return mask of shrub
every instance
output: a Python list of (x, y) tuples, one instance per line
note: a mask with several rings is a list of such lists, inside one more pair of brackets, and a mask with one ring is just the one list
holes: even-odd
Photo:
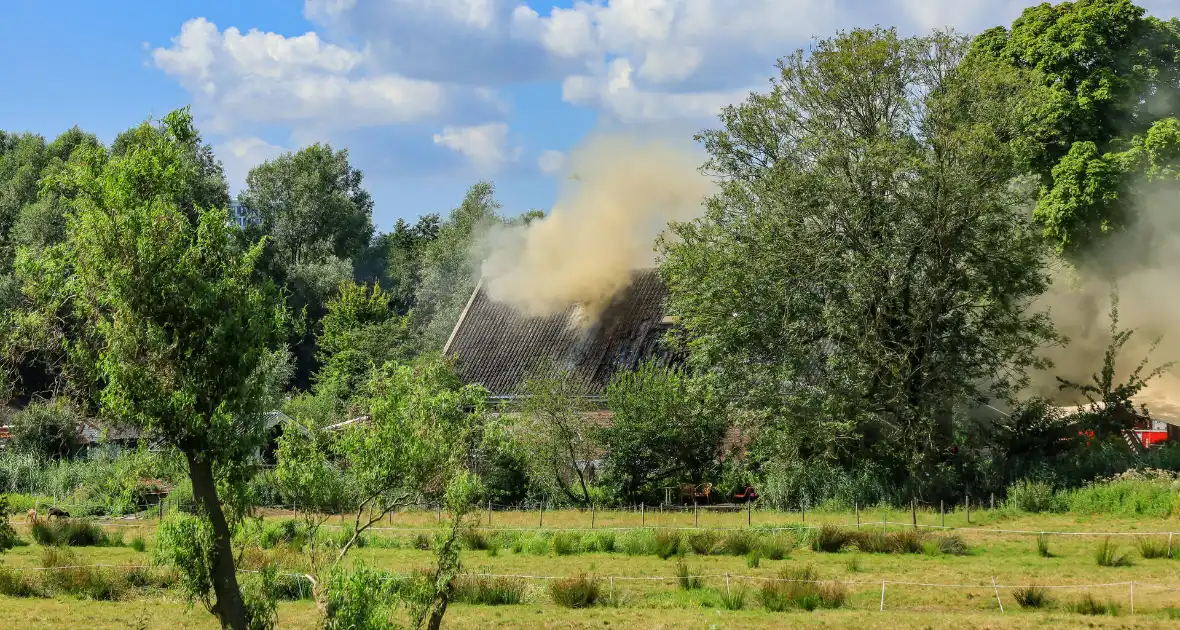
[(25, 572), (12, 568), (0, 566), (0, 595), (15, 597), (29, 597), (40, 596), (41, 594), (35, 583)]
[(555, 554), (560, 555), (570, 555), (578, 553), (581, 541), (581, 536), (575, 532), (557, 532), (552, 539), (552, 546)]
[(522, 602), (526, 588), (525, 582), (521, 579), (509, 577), (494, 577), (469, 575), (457, 578), (453, 594), (454, 600), (461, 603), (492, 606), (499, 605), (514, 605)]
[(688, 543), (693, 552), (698, 555), (708, 555), (712, 553), (718, 541), (718, 535), (712, 531), (706, 530), (691, 533), (688, 537)]
[(543, 555), (547, 554), (550, 547), (550, 542), (551, 538), (547, 535), (541, 534), (529, 538), (526, 547), (527, 552), (533, 555)]
[(1042, 534), (1038, 536), (1037, 543), (1037, 551), (1040, 556), (1044, 558), (1051, 558), (1055, 556), (1050, 549), (1047, 537)]
[(746, 562), (748, 568), (759, 568), (761, 559), (761, 552), (758, 550), (754, 550), (749, 552), (746, 556)]
[(727, 610), (739, 610), (743, 608), (746, 594), (746, 588), (740, 584), (737, 588), (728, 590), (720, 595), (722, 607)]
[(42, 567), (49, 570), (43, 572), (43, 580), (47, 588), (52, 591), (100, 601), (115, 601), (121, 598), (128, 588), (127, 584), (118, 572), (102, 568), (77, 565), (76, 555), (69, 548), (49, 547), (42, 550)]
[(850, 573), (857, 573), (861, 571), (862, 567), (859, 555), (851, 555), (845, 563), (846, 570)]
[(568, 608), (585, 608), (593, 606), (598, 600), (600, 593), (600, 586), (597, 580), (584, 574), (578, 575), (552, 581), (549, 588), (550, 596), (557, 605)]
[(1023, 609), (1039, 609), (1045, 607), (1051, 603), (1047, 589), (1034, 585), (1017, 588), (1012, 591), (1012, 596)]
[(622, 538), (621, 546), (625, 554), (632, 556), (653, 554), (653, 544), (654, 534), (648, 530), (631, 531)]
[(889, 553), (891, 550), (889, 539), (883, 533), (875, 531), (858, 531), (855, 536), (855, 545), (861, 551), (867, 553)]
[(956, 534), (940, 536), (937, 540), (937, 548), (940, 553), (948, 555), (962, 556), (969, 554), (969, 547), (962, 537)]
[(678, 561), (676, 571), (677, 579), (681, 589), (686, 590), (695, 590), (701, 588), (701, 580), (698, 570), (691, 568), (682, 560)]
[(130, 547), (135, 551), (139, 553), (145, 552), (146, 548), (146, 542), (143, 536), (135, 536), (130, 542)]
[(660, 530), (655, 533), (652, 546), (653, 554), (662, 559), (666, 559), (676, 554), (680, 551), (681, 543), (681, 536), (679, 531), (673, 530)]
[(424, 533), (417, 533), (412, 540), (412, 547), (419, 550), (425, 551), (431, 549), (431, 538)]
[(363, 628), (367, 630), (391, 630), (397, 626), (391, 622), (392, 605), (388, 584), (398, 580), (390, 580), (387, 573), (360, 564), (353, 567), (332, 572), (325, 585), (325, 594), (323, 630), (353, 630)]
[(1112, 602), (1105, 602), (1097, 600), (1092, 594), (1086, 593), (1077, 600), (1071, 602), (1068, 606), (1069, 611), (1077, 614), (1090, 615), (1105, 615), (1116, 616), (1119, 612), (1119, 606)]
[(291, 545), (298, 548), (302, 548), (308, 539), (308, 532), (306, 526), (300, 521), (293, 519), (285, 519), (277, 521), (270, 521), (265, 524), (259, 536), (259, 546), (267, 550), (281, 544)]
[(1153, 559), (1164, 558), (1168, 556), (1168, 549), (1166, 543), (1161, 540), (1157, 540), (1146, 537), (1137, 537), (1137, 545), (1141, 556), (1145, 559)]
[(1036, 513), (1055, 511), (1057, 507), (1057, 501), (1052, 486), (1043, 482), (1026, 480), (1015, 483), (1009, 486), (1007, 490), (1007, 506), (1023, 512)]
[(12, 548), (18, 544), (19, 538), (15, 530), (10, 521), (9, 516), (11, 512), (8, 495), (4, 494), (0, 494), (0, 554)]
[(812, 550), (817, 552), (836, 553), (840, 552), (846, 546), (852, 543), (854, 539), (854, 534), (846, 529), (837, 526), (825, 524), (817, 530), (815, 530), (811, 539), (811, 546)]
[(906, 529), (899, 531), (890, 533), (887, 537), (890, 543), (891, 551), (898, 554), (915, 553), (923, 553), (923, 541), (924, 535), (920, 530), (912, 529)]
[(811, 566), (799, 568), (784, 568), (778, 580), (765, 582), (760, 592), (760, 601), (765, 608), (772, 612), (780, 612), (792, 609), (800, 609), (810, 611), (823, 608), (838, 608), (844, 605), (848, 593), (842, 584), (819, 581), (818, 575)]
[(726, 553), (735, 556), (740, 556), (749, 554), (756, 546), (757, 541), (756, 537), (752, 532), (744, 530), (730, 530), (721, 544)]
[(1132, 563), (1129, 557), (1124, 553), (1120, 553), (1109, 537), (1106, 537), (1095, 550), (1095, 560), (1098, 565), (1104, 567), (1122, 567), (1131, 566)]
[(480, 531), (473, 529), (467, 529), (462, 532), (460, 536), (460, 541), (463, 548), (470, 550), (486, 550), (488, 547), (488, 541), (486, 536)]
[(773, 536), (761, 540), (757, 547), (760, 553), (765, 559), (778, 561), (784, 559), (789, 551), (794, 546), (780, 536)]
[(594, 545), (599, 552), (609, 553), (616, 551), (616, 535), (612, 532), (599, 532), (594, 539)]
[(13, 417), (11, 430), (13, 449), (48, 458), (57, 458), (67, 456), (77, 452), (81, 445), (78, 428), (79, 412), (62, 398), (51, 401), (35, 401)]
[(107, 535), (101, 527), (88, 521), (67, 519), (53, 521), (45, 520), (34, 523), (31, 528), (32, 537), (41, 545), (50, 546), (64, 545), (69, 546), (117, 546), (122, 543), (121, 535)]

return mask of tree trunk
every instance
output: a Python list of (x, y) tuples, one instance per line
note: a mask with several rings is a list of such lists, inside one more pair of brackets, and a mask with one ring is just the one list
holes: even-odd
[(427, 630), (440, 630), (442, 621), (448, 605), (450, 588), (448, 584), (438, 596), (431, 612), (427, 625)]
[(194, 497), (212, 526), (214, 537), (214, 564), (211, 573), (216, 600), (214, 611), (224, 628), (236, 630), (246, 630), (246, 619), (244, 606), (236, 576), (229, 528), (217, 495), (211, 464), (196, 451), (185, 451)]

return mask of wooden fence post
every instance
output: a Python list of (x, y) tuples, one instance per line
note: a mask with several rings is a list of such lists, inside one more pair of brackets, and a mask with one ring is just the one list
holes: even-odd
[(859, 531), (861, 522), (859, 510), (859, 505), (857, 501), (854, 501), (854, 508), (856, 519), (856, 526)]
[(752, 502), (749, 500), (747, 500), (747, 523), (748, 527), (752, 527)]
[(945, 524), (945, 505), (943, 500), (940, 500), (940, 508), (941, 522), (941, 526), (945, 529), (946, 525)]
[(645, 527), (645, 504), (641, 502), (640, 506), (641, 522), (641, 527)]
[(699, 509), (697, 503), (694, 498), (694, 528), (697, 528), (699, 524)]
[(886, 580), (882, 580), (882, 585), (880, 603), (880, 607), (879, 609), (882, 613), (884, 609), (885, 598)]
[(592, 515), (591, 524), (591, 529), (595, 529), (596, 509), (596, 505), (592, 502), (591, 509), (591, 517)]
[(1004, 609), (998, 592), (998, 588), (996, 584), (994, 576), (993, 575), (991, 579), (993, 586), (998, 605), (1002, 614), (1004, 613)]

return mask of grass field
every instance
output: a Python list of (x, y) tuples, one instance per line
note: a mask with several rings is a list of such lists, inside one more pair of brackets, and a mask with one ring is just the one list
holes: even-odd
[[(1065, 515), (1026, 516), (979, 512), (968, 525), (965, 513), (947, 514), (947, 524), (969, 545), (967, 555), (941, 554), (928, 543), (923, 553), (863, 553), (852, 547), (838, 553), (815, 552), (805, 543), (794, 545), (794, 532), (770, 533), (763, 528), (801, 525), (802, 515), (755, 512), (749, 516), (767, 539), (789, 540), (783, 559), (760, 558), (755, 568), (745, 555), (699, 555), (689, 550), (662, 560), (654, 555), (627, 555), (622, 546), (628, 531), (614, 530), (618, 548), (612, 553), (555, 547), (552, 528), (579, 528), (587, 541), (609, 534), (589, 531), (590, 513), (563, 511), (544, 514), (545, 533), (537, 534), (538, 513), (494, 513), (485, 539), (493, 549), (465, 549), (463, 565), (471, 573), (522, 576), (523, 602), (515, 605), (489, 606), (457, 604), (447, 612), (448, 627), (772, 628), (818, 625), (841, 628), (958, 627), (983, 628), (1063, 627), (1160, 628), (1180, 626), (1180, 558), (1142, 558), (1140, 540), (1165, 548), (1169, 536), (1153, 532), (1180, 531), (1177, 520)], [(167, 590), (139, 590), (114, 603), (65, 597), (0, 599), (5, 628), (213, 628), (213, 618), (199, 607), (190, 611)], [(811, 612), (769, 612), (760, 604), (760, 589), (787, 568), (813, 567), (820, 580), (842, 582), (847, 595), (842, 609)], [(355, 550), (351, 559), (403, 573), (429, 564), (431, 555), (412, 547), (418, 529), (433, 526), (438, 516), (427, 511), (396, 515), (362, 548)], [(584, 573), (597, 577), (601, 590), (599, 605), (578, 611), (556, 606), (548, 595), (548, 579)], [(125, 546), (75, 548), (77, 562), (110, 565), (145, 564), (151, 555)], [(1049, 558), (1038, 553), (1039, 531), (1126, 533), (1109, 539), (1115, 554), (1129, 557), (1130, 566), (1099, 566), (1095, 556), (1104, 536), (1048, 534)], [(314, 605), (306, 600), (280, 603), (279, 619), (281, 628), (313, 628), (318, 620)], [(0, 565), (32, 569), (42, 565), (44, 549), (32, 543), (0, 555)], [(1040, 609), (1023, 610), (1014, 597), (1015, 586), (1054, 586), (1044, 592), (1050, 600)], [(702, 527), (743, 529), (747, 513), (702, 513), (697, 516)], [(634, 512), (595, 513), (595, 529), (638, 527), (640, 515)], [(642, 516), (647, 527), (692, 527), (694, 515), (654, 512)], [(124, 541), (143, 534), (151, 552), (154, 522), (121, 522), (107, 529), (123, 532)], [(1116, 608), (1115, 614), (1088, 615), (1070, 611), (1085, 595)], [(807, 514), (807, 525), (838, 523), (855, 532), (855, 514)], [(881, 513), (861, 513), (862, 531), (881, 531)], [(726, 574), (729, 593), (746, 592), (741, 610), (725, 610)], [(280, 558), (287, 571), (304, 571), (304, 557), (286, 552)], [(701, 576), (699, 587), (686, 591), (676, 578), (678, 572)], [(909, 520), (909, 513), (888, 514), (890, 532), (910, 529), (892, 522)], [(940, 514), (919, 514), (919, 524), (940, 525)], [(880, 613), (882, 581), (886, 581), (884, 611)], [(719, 548), (729, 531), (715, 533)], [(505, 542), (522, 536), (516, 550)], [(1004, 533), (997, 530), (1020, 530), (1035, 533)], [(1131, 610), (1132, 581), (1134, 585), (1134, 615)]]

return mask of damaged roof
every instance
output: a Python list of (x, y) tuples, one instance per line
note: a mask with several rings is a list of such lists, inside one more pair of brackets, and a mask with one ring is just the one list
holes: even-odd
[(527, 316), (513, 306), (491, 300), (481, 284), (475, 289), (444, 350), (447, 356), (457, 357), (459, 374), (466, 382), (484, 385), (493, 396), (510, 396), (517, 393), (521, 384), (534, 369), (545, 364), (582, 375), (589, 381), (591, 394), (602, 395), (615, 371), (631, 369), (656, 352), (660, 340), (671, 324), (664, 318), (667, 289), (655, 269), (635, 271), (632, 284), (618, 295), (595, 322), (587, 326), (578, 324), (581, 311), (577, 304), (571, 304), (561, 313), (539, 317)]

